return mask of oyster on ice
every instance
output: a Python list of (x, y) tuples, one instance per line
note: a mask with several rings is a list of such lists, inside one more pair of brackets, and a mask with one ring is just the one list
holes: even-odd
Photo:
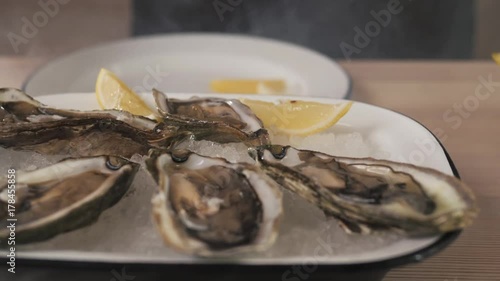
[(277, 236), (282, 210), (282, 194), (278, 185), (269, 177), (251, 164), (232, 164), (221, 158), (212, 158), (203, 156), (184, 150), (178, 150), (171, 153), (154, 153), (146, 162), (149, 171), (158, 184), (158, 189), (152, 200), (153, 206), (154, 221), (166, 244), (180, 252), (201, 256), (222, 256), (243, 253), (250, 251), (260, 251), (265, 250), (273, 244)]
[[(209, 129), (203, 139), (218, 142), (243, 142), (250, 146), (257, 146), (270, 144), (269, 134), (263, 125), (262, 121), (252, 112), (250, 108), (238, 100), (234, 99), (215, 98), (213, 97), (205, 98), (193, 97), (189, 99), (182, 100), (167, 97), (163, 92), (153, 89), (153, 93), (158, 111), (166, 124), (181, 124), (186, 122), (193, 126), (197, 127), (197, 132)], [(212, 131), (215, 129), (221, 130), (221, 133), (216, 133)], [(194, 136), (198, 139), (202, 138)]]
[(202, 120), (190, 119), (186, 119), (180, 116), (174, 116), (172, 115), (162, 121), (156, 128), (162, 137), (152, 142), (158, 147), (156, 143), (164, 145), (161, 147), (169, 151), (177, 149), (179, 145), (188, 140), (200, 141), (202, 140), (209, 141), (221, 144), (232, 143), (241, 143), (249, 147), (265, 145), (269, 143), (267, 132), (260, 130), (254, 133), (248, 134), (238, 129), (221, 122), (214, 122)]
[(260, 167), (281, 185), (321, 208), (326, 214), (336, 217), (347, 232), (368, 233), (375, 228), (390, 228), (401, 231), (409, 235), (424, 235), (442, 233), (467, 227), (476, 215), (477, 211), (473, 194), (463, 182), (456, 178), (432, 169), (407, 164), (369, 158), (359, 158), (337, 157), (313, 151), (296, 149), (289, 146), (274, 145), (261, 148), (252, 152), (259, 162)]
[(153, 93), (159, 113), (163, 116), (167, 118), (172, 115), (201, 120), (216, 122), (223, 122), (244, 132), (250, 134), (258, 132), (260, 130), (264, 130), (264, 126), (261, 120), (254, 114), (250, 108), (237, 99), (230, 99), (210, 97), (206, 98), (194, 97), (182, 100), (180, 99), (169, 98), (163, 93), (153, 88)]
[(0, 90), (0, 147), (34, 151), (43, 154), (51, 154), (70, 155), (75, 157), (82, 156), (115, 155), (130, 157), (135, 153), (146, 154), (153, 144), (152, 140), (160, 139), (159, 134), (155, 131), (156, 123), (152, 120), (120, 111), (109, 110), (103, 111), (89, 111), (63, 110), (49, 107), (35, 100), (23, 92), (16, 89), (6, 88)]
[[(119, 157), (112, 157), (100, 156), (98, 157), (88, 157), (76, 159), (70, 158), (65, 159), (55, 164), (31, 172), (15, 171), (15, 188), (9, 188), (12, 177), (6, 177), (0, 178), (0, 243), (5, 247), (9, 232), (8, 226), (9, 210), (15, 208), (16, 228), (16, 243), (24, 243), (35, 242), (51, 238), (59, 234), (79, 228), (93, 223), (105, 209), (109, 208), (118, 202), (128, 189), (138, 169), (139, 165)], [(15, 195), (15, 204), (11, 201)]]
[(211, 122), (177, 117), (169, 118), (159, 122), (123, 111), (113, 110), (97, 110), (89, 111), (67, 110), (52, 108), (37, 101), (20, 90), (9, 88), (0, 89), (0, 147), (35, 151), (42, 154), (55, 154), (79, 156), (116, 155), (128, 158), (135, 154), (146, 155), (151, 148), (168, 150), (186, 139), (205, 140), (221, 143), (242, 142), (250, 146), (266, 144), (266, 135), (259, 132), (248, 134), (238, 129), (221, 122)]

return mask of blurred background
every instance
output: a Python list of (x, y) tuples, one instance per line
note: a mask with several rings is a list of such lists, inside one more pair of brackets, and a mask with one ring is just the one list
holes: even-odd
[[(344, 58), (341, 41), (355, 47), (353, 40), (356, 35), (356, 26), (363, 28), (375, 18), (370, 12), (386, 9), (392, 1), (322, 0), (272, 0), (177, 0), (161, 1), (144, 0), (140, 1), (122, 0), (38, 0), (34, 1), (2, 0), (0, 4), (0, 56), (18, 55), (23, 56), (53, 57), (85, 47), (114, 40), (143, 35), (178, 32), (223, 32), (249, 34), (296, 43), (313, 49), (333, 58)], [(492, 52), (500, 50), (500, 37), (497, 29), (500, 24), (500, 1), (488, 0), (422, 0), (416, 1), (400, 0), (402, 11), (392, 17), (390, 24), (381, 30), (361, 53), (352, 52), (351, 59), (479, 59), (490, 58)], [(30, 38), (32, 30), (27, 29), (26, 21), (38, 23), (40, 27), (34, 26), (36, 35)], [(50, 16), (41, 15), (45, 10), (54, 12), (44, 12)]]

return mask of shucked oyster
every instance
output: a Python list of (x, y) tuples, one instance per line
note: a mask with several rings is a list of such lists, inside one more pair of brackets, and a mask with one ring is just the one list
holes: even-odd
[(201, 141), (202, 140), (214, 142), (222, 144), (229, 143), (242, 143), (249, 147), (265, 145), (269, 143), (267, 132), (264, 130), (260, 130), (254, 133), (248, 134), (223, 122), (213, 122), (204, 120), (188, 119), (178, 116), (171, 115), (164, 119), (158, 125), (156, 129), (162, 135), (156, 142), (164, 144), (163, 148), (167, 148), (169, 150), (175, 150), (178, 145), (187, 140)]
[(212, 97), (206, 98), (194, 97), (184, 100), (169, 98), (163, 93), (153, 88), (153, 92), (159, 113), (167, 119), (171, 116), (184, 117), (192, 119), (214, 122), (222, 122), (238, 129), (248, 134), (254, 134), (260, 131), (262, 135), (265, 131), (262, 121), (252, 112), (250, 108), (238, 100), (234, 99), (216, 98)]
[(185, 138), (178, 138), (177, 143), (189, 138), (197, 140), (206, 140), (220, 143), (237, 142), (242, 142), (249, 146), (255, 146), (266, 145), (270, 143), (268, 132), (263, 126), (262, 121), (245, 105), (238, 100), (218, 98), (199, 98), (195, 97), (185, 100), (169, 98), (163, 93), (153, 88), (153, 93), (159, 114), (163, 117), (163, 122), (169, 125), (184, 126), (183, 124), (188, 124), (192, 127), (191, 132), (196, 132), (196, 135), (188, 133)]
[(145, 155), (153, 144), (152, 141), (160, 138), (155, 129), (157, 124), (152, 120), (125, 112), (109, 110), (105, 111), (84, 111), (55, 109), (40, 103), (23, 92), (16, 89), (6, 88), (0, 90), (0, 147), (34, 151), (44, 154), (58, 154), (76, 156), (118, 155), (129, 158), (136, 153)]
[[(62, 233), (82, 227), (95, 221), (104, 210), (114, 205), (125, 193), (128, 189), (138, 168), (138, 164), (132, 163), (122, 158), (101, 156), (76, 159), (68, 158), (53, 165), (30, 172), (16, 171), (13, 177), (0, 178), (0, 244), (5, 245), (10, 232), (7, 227), (10, 223), (10, 210), (15, 214), (15, 225), (16, 243), (23, 243), (41, 241)], [(15, 180), (15, 188), (9, 188), (9, 184)]]
[(452, 231), (468, 226), (477, 213), (474, 196), (465, 184), (455, 177), (449, 176), (435, 170), (412, 165), (368, 158), (357, 158), (336, 157), (317, 152), (297, 149), (287, 146), (271, 146), (258, 150), (257, 157), (260, 163), (260, 167), (280, 184), (321, 208), (327, 214), (338, 218), (348, 232), (369, 232), (371, 228), (392, 228), (401, 230), (411, 235), (424, 235)]
[(159, 188), (152, 201), (153, 205), (154, 220), (166, 244), (180, 252), (202, 256), (214, 256), (264, 250), (270, 247), (275, 241), (282, 212), (282, 194), (276, 183), (253, 165), (241, 164), (232, 164), (221, 158), (211, 158), (184, 151), (177, 151), (171, 154), (160, 154), (154, 155), (147, 161), (148, 169), (158, 184)]
[(248, 134), (236, 128), (223, 123), (218, 123), (201, 120), (190, 120), (177, 117), (167, 118), (159, 123), (153, 120), (122, 111), (110, 110), (81, 111), (75, 110), (63, 110), (49, 107), (40, 103), (23, 92), (16, 89), (6, 88), (0, 90), (0, 147), (36, 151), (42, 154), (67, 154), (73, 156), (117, 155), (129, 158), (136, 153), (146, 155), (150, 148), (167, 150), (186, 139), (205, 140), (222, 143), (237, 142), (243, 142), (250, 146), (266, 144), (266, 135), (261, 132)]

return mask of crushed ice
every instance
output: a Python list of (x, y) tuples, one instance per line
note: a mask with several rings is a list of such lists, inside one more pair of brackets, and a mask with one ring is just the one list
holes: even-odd
[(234, 163), (239, 162), (244, 162), (251, 163), (255, 161), (251, 158), (248, 153), (247, 146), (241, 143), (221, 144), (203, 140), (201, 141), (190, 140), (181, 144), (178, 148), (182, 149), (186, 148), (194, 152), (204, 156), (225, 158), (227, 160)]
[[(151, 214), (151, 199), (155, 190), (155, 185), (152, 179), (144, 169), (144, 156), (134, 155), (131, 160), (142, 165), (128, 193), (114, 206), (102, 213), (97, 222), (89, 226), (57, 236), (47, 241), (19, 246), (19, 251), (68, 250), (90, 252), (113, 253), (135, 257), (167, 257), (175, 260), (183, 256), (165, 246), (152, 221)], [(332, 256), (360, 253), (384, 247), (402, 238), (392, 232), (383, 232), (372, 235), (348, 235), (338, 225), (337, 220), (325, 216), (318, 208), (285, 190), (284, 195), (284, 219), (281, 224), (279, 236), (274, 246), (267, 251), (256, 256), (267, 258), (313, 256), (318, 246), (327, 244)], [(361, 157), (383, 155), (382, 151), (372, 143), (368, 143), (360, 133), (341, 133), (327, 132), (322, 134), (304, 137), (286, 137), (272, 134), (273, 143), (285, 145), (289, 144), (298, 148), (315, 150), (339, 156)], [(35, 153), (0, 149), (0, 170), (4, 175), (11, 166), (20, 169), (31, 170), (49, 165), (63, 158), (59, 156), (45, 156)], [(243, 144), (226, 144), (222, 145), (206, 141), (190, 141), (181, 146), (200, 154), (213, 157), (223, 157), (232, 162), (253, 162)]]

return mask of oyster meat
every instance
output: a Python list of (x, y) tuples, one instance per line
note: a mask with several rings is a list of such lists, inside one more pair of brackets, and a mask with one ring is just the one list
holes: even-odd
[(250, 134), (228, 125), (223, 122), (212, 122), (203, 120), (189, 119), (173, 115), (159, 122), (123, 111), (113, 110), (99, 110), (89, 111), (63, 110), (49, 107), (35, 100), (20, 90), (9, 88), (0, 89), (0, 147), (35, 151), (42, 154), (56, 154), (77, 156), (117, 155), (128, 158), (135, 154), (146, 155), (151, 148), (167, 150), (188, 139), (213, 141), (220, 143), (241, 142), (250, 146), (267, 144), (267, 134), (261, 131)]
[[(221, 122), (214, 122), (202, 120), (190, 119), (186, 119), (182, 117), (172, 115), (162, 121), (156, 128), (162, 137), (153, 141), (154, 147), (162, 147), (167, 150), (175, 150), (183, 143), (190, 140), (199, 141), (204, 140), (221, 144), (232, 143), (241, 143), (249, 147), (265, 145), (269, 143), (267, 132), (263, 131), (258, 131), (252, 134), (248, 134), (238, 129)], [(162, 146), (157, 144), (164, 144)]]
[(253, 251), (261, 251), (270, 247), (274, 242), (277, 236), (279, 224), (282, 213), (282, 194), (280, 188), (273, 180), (263, 173), (254, 164), (232, 164), (221, 158), (212, 158), (203, 156), (184, 150), (178, 150), (171, 153), (158, 153), (152, 155), (146, 162), (149, 171), (158, 184), (158, 190), (152, 200), (154, 219), (159, 230), (166, 244), (180, 252), (201, 256), (220, 256)]
[(43, 154), (53, 154), (68, 155), (76, 157), (81, 156), (116, 155), (129, 158), (136, 153), (146, 155), (148, 151), (154, 144), (153, 140), (162, 139), (155, 130), (157, 123), (152, 120), (131, 114), (126, 112), (110, 110), (106, 111), (88, 111), (62, 110), (48, 107), (35, 100), (23, 92), (16, 89), (6, 88), (0, 90), (0, 147), (34, 151)]
[(321, 208), (326, 214), (336, 217), (347, 232), (368, 233), (375, 228), (390, 228), (404, 232), (410, 235), (424, 235), (442, 233), (467, 227), (476, 215), (477, 211), (473, 194), (463, 182), (456, 178), (432, 169), (407, 164), (369, 158), (359, 158), (337, 157), (309, 150), (301, 150), (288, 146), (273, 145), (254, 150), (253, 154), (258, 160), (261, 168), (281, 185)]
[[(33, 151), (43, 154), (55, 154), (72, 156), (53, 165), (30, 172), (19, 171), (16, 175), (15, 205), (9, 206), (12, 190), (7, 178), (0, 178), (0, 245), (8, 239), (7, 220), (11, 207), (16, 207), (16, 240), (20, 243), (41, 241), (94, 222), (104, 210), (114, 205), (127, 191), (140, 165), (125, 159), (137, 154), (148, 155), (144, 166), (157, 184), (157, 189), (152, 199), (153, 220), (166, 245), (182, 253), (199, 256), (212, 257), (263, 251), (271, 247), (275, 242), (283, 212), (281, 187), (288, 189), (337, 219), (348, 232), (367, 233), (376, 229), (395, 229), (411, 235), (431, 235), (460, 229), (470, 225), (477, 212), (474, 196), (465, 184), (458, 179), (435, 170), (407, 164), (369, 158), (338, 157), (318, 152), (271, 144), (268, 133), (259, 119), (248, 107), (237, 100), (212, 98), (171, 99), (159, 91), (152, 90), (161, 119), (155, 120), (116, 110), (77, 111), (52, 108), (39, 102), (20, 90), (5, 88), (0, 90), (0, 147)], [(243, 143), (255, 161), (250, 163), (232, 163), (225, 159), (205, 156), (186, 150), (176, 149), (187, 140), (192, 141), (204, 140), (220, 143)]]
[(156, 103), (158, 111), (166, 124), (182, 124), (187, 122), (191, 126), (196, 127), (197, 135), (192, 138), (207, 140), (221, 143), (234, 142), (242, 142), (250, 146), (257, 146), (270, 144), (269, 134), (263, 125), (262, 121), (252, 112), (250, 108), (238, 100), (234, 99), (215, 98), (213, 97), (205, 98), (193, 97), (189, 99), (182, 100), (167, 97), (163, 92), (153, 89), (153, 93)]
[[(139, 165), (119, 157), (112, 157), (100, 156), (98, 157), (86, 157), (77, 159), (67, 158), (55, 164), (30, 172), (16, 171), (15, 176), (15, 188), (9, 188), (10, 183), (7, 177), (0, 178), (0, 244), (5, 246), (9, 235), (8, 223), (9, 211), (14, 208), (16, 223), (16, 243), (23, 243), (34, 242), (49, 239), (61, 233), (73, 230), (90, 224), (95, 221), (104, 210), (114, 205), (127, 191), (138, 169)], [(16, 204), (11, 204), (14, 196)]]
[(216, 122), (222, 122), (250, 134), (255, 133), (264, 129), (262, 121), (254, 114), (250, 108), (237, 99), (230, 99), (210, 97), (208, 98), (193, 97), (185, 100), (169, 98), (162, 92), (153, 88), (153, 92), (159, 113), (163, 116), (167, 118), (172, 115), (181, 116), (194, 119)]

